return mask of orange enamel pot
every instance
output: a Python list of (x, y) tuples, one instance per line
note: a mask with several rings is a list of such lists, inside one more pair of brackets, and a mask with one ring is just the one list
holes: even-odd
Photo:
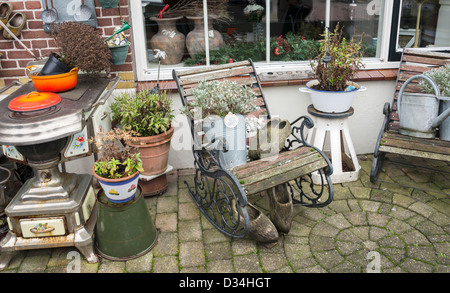
[(71, 69), (70, 72), (61, 74), (40, 76), (36, 73), (31, 72), (35, 66), (30, 66), (26, 69), (30, 71), (28, 76), (32, 79), (33, 84), (37, 91), (46, 92), (61, 92), (66, 91), (72, 89), (76, 86), (78, 79), (78, 67)]

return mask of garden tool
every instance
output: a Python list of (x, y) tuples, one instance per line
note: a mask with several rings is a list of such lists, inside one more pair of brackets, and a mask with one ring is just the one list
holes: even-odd
[[(439, 101), (448, 99), (441, 96), (439, 88), (431, 78), (423, 74), (419, 74), (411, 77), (404, 83), (400, 90), (398, 95), (397, 106), (400, 124), (399, 132), (402, 134), (418, 137), (432, 138), (435, 137), (435, 129), (446, 119), (450, 116), (450, 108), (439, 114)], [(435, 94), (411, 93), (404, 92), (406, 87), (412, 80), (422, 78), (429, 82), (435, 91)]]
[(86, 21), (90, 19), (92, 14), (90, 7), (84, 4), (84, 0), (82, 0), (82, 5), (80, 5), (77, 9), (75, 14), (74, 17), (76, 21)]
[(53, 0), (52, 1), (52, 7), (53, 8), (49, 9), (47, 0), (45, 1), (46, 7), (46, 8), (41, 14), (41, 19), (42, 19), (44, 23), (51, 23), (57, 20), (58, 16), (57, 15), (56, 9), (54, 9), (53, 4)]
[(24, 45), (17, 37), (8, 27), (8, 26), (1, 21), (0, 20), (0, 24), (5, 31), (10, 35), (17, 41), (22, 45), (22, 47), (26, 49), (36, 60), (41, 60), (36, 55), (31, 52), (31, 50)]
[(123, 31), (127, 30), (131, 28), (131, 26), (128, 22), (121, 20), (122, 24), (122, 27), (106, 39), (103, 41), (106, 42), (114, 36), (119, 33)]
[(165, 52), (157, 49), (154, 50), (158, 52), (155, 55), (155, 56), (158, 60), (158, 69), (157, 84), (154, 88), (150, 90), (150, 93), (153, 94), (158, 94), (160, 89), (159, 84), (160, 70), (161, 58), (165, 59)]

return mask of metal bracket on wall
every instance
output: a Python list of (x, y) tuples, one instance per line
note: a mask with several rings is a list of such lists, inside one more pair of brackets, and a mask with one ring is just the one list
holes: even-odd
[(43, 22), (43, 28), (46, 33), (51, 33), (51, 29), (52, 23), (59, 23), (63, 22), (74, 21), (87, 24), (93, 27), (93, 28), (97, 28), (98, 23), (97, 22), (96, 12), (94, 2), (94, 0), (69, 0), (71, 1), (63, 0), (41, 0), (43, 8), (43, 12), (41, 15)]

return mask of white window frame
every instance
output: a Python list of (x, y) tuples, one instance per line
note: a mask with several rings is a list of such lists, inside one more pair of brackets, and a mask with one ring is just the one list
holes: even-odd
[[(136, 72), (138, 81), (155, 81), (158, 77), (158, 72), (157, 68), (147, 68), (147, 58), (145, 40), (142, 36), (145, 36), (142, 5), (140, 1), (129, 1), (132, 24), (132, 31), (134, 46), (133, 45)], [(385, 0), (383, 8), (381, 6), (383, 18), (380, 21), (382, 35), (381, 40), (380, 53), (378, 58), (365, 58), (364, 60), (366, 69), (377, 69), (398, 68), (399, 62), (388, 62), (390, 32), (392, 24), (392, 17), (394, 0)], [(270, 62), (269, 58), (266, 58), (269, 62), (255, 62), (255, 66), (258, 73), (282, 71), (295, 71), (310, 70), (310, 65), (308, 61), (290, 62)], [(193, 67), (174, 67), (161, 69), (159, 79), (162, 80), (172, 80), (172, 69), (189, 69)], [(269, 35), (268, 27), (270, 23), (266, 21), (266, 34)], [(268, 18), (270, 13), (269, 9), (266, 9), (266, 17)], [(269, 2), (271, 0), (266, 0), (266, 7), (270, 7)], [(266, 50), (268, 56), (270, 50)]]

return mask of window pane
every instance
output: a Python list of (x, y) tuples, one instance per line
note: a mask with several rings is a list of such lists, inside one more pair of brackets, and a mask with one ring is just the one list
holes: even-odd
[[(268, 41), (270, 52), (269, 57), (271, 62), (307, 60), (315, 56), (316, 49), (327, 24), (326, 0), (208, 0), (208, 21), (209, 59), (211, 65), (244, 60), (251, 58), (256, 62), (267, 62), (266, 50)], [(163, 67), (205, 65), (206, 61), (204, 34), (204, 25), (201, 17), (193, 18), (194, 14), (203, 16), (203, 0), (164, 0), (142, 0), (145, 22), (146, 40), (149, 68), (156, 67), (158, 63), (154, 56), (158, 49), (166, 52), (166, 59), (161, 61)], [(377, 47), (379, 36), (377, 32), (381, 31), (380, 12), (384, 0), (330, 0), (329, 23), (331, 31), (338, 22), (343, 26), (346, 37), (359, 37), (364, 33), (364, 55), (368, 57), (376, 56)], [(266, 9), (270, 9), (269, 41), (266, 38)], [(164, 9), (162, 20), (155, 18)], [(165, 9), (166, 3), (170, 3), (171, 7)], [(180, 49), (181, 53), (177, 54), (176, 49)]]
[[(443, 44), (436, 43), (438, 19), (440, 6), (439, 4), (439, 0), (430, 0), (426, 1), (414, 0), (403, 0), (401, 6), (400, 25), (398, 37), (398, 48), (422, 47), (426, 47), (434, 45), (443, 46)], [(445, 33), (448, 39), (448, 27), (445, 27)]]

